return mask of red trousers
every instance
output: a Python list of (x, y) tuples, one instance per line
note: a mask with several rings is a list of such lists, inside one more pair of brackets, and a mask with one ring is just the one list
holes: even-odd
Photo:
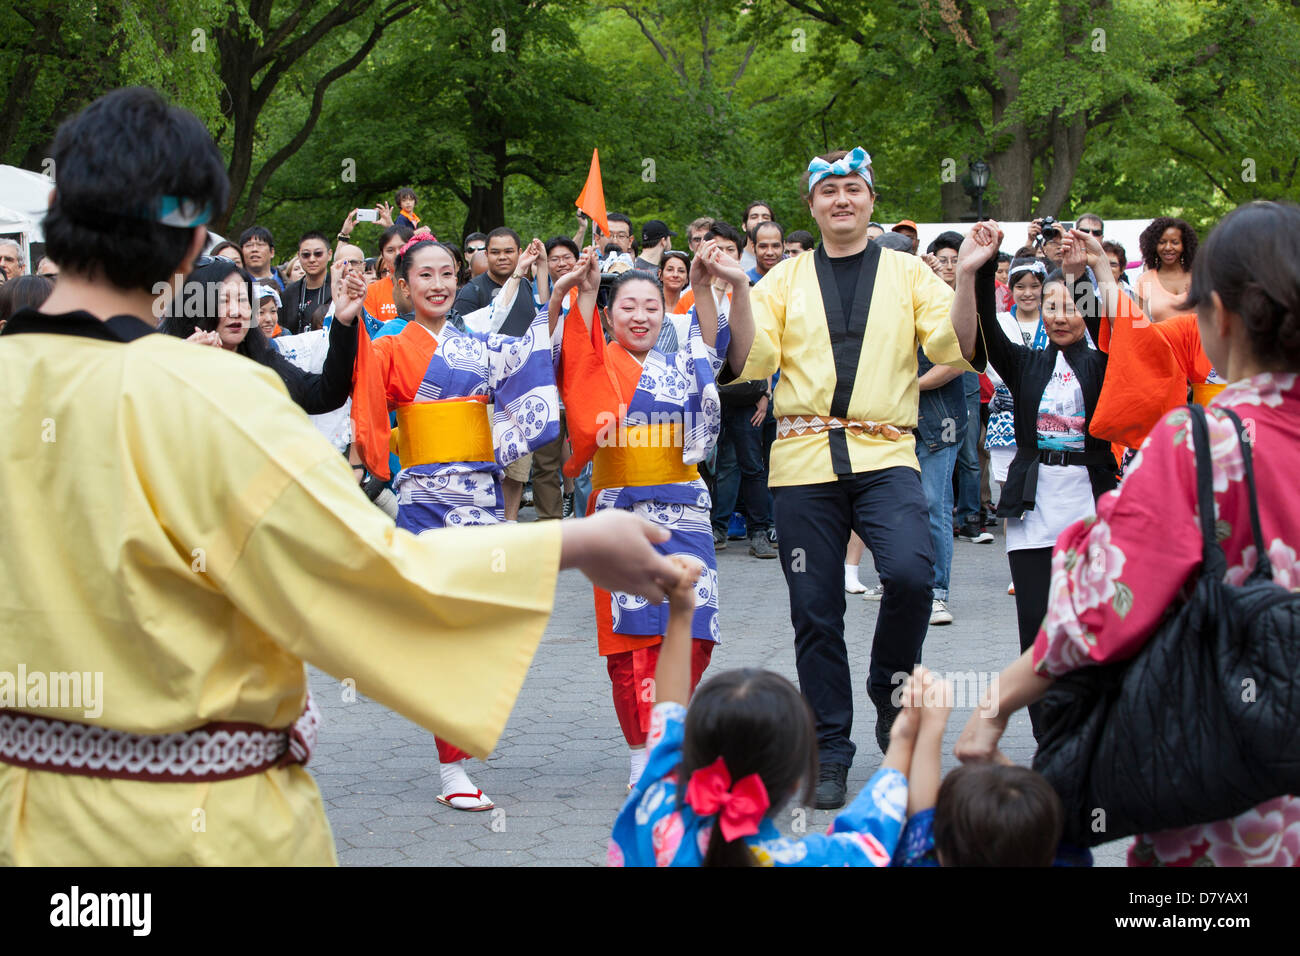
[[(611, 679), (614, 707), (626, 740), (630, 746), (641, 746), (646, 743), (654, 702), (654, 676), (662, 643), (607, 655), (607, 668)], [(711, 641), (691, 640), (691, 689), (693, 693), (709, 663), (715, 643)]]
[(435, 738), (440, 763), (449, 763), (469, 759), (471, 755), (461, 750), (454, 745), (439, 738)]

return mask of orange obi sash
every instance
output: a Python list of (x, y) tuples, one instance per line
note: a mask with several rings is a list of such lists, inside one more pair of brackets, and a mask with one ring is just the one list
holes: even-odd
[(613, 487), (627, 487), (688, 482), (699, 479), (698, 467), (682, 462), (683, 431), (681, 423), (661, 423), (653, 425), (636, 425), (621, 427), (614, 434), (617, 440), (614, 444), (599, 444), (593, 456), (592, 486), (595, 491)]
[(397, 426), (390, 435), (390, 449), (397, 454), (402, 468), (420, 465), (460, 462), (494, 461), (495, 453), (485, 395), (429, 402), (419, 402), (396, 408)]
[(1206, 383), (1192, 384), (1192, 401), (1203, 406), (1208, 405), (1215, 396), (1227, 386), (1223, 384)]

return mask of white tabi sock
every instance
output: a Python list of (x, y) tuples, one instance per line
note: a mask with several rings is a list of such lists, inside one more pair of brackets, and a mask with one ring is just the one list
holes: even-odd
[(629, 788), (633, 787), (637, 784), (645, 769), (648, 757), (648, 749), (643, 746), (638, 748), (630, 748), (630, 765)]
[(850, 593), (864, 593), (867, 589), (861, 582), (858, 575), (858, 565), (845, 563), (844, 568), (845, 582), (844, 589)]
[(442, 785), (442, 794), (447, 797), (454, 793), (464, 793), (475, 794), (479, 789), (469, 778), (464, 768), (465, 761), (461, 760), (448, 763), (440, 763), (440, 773)]

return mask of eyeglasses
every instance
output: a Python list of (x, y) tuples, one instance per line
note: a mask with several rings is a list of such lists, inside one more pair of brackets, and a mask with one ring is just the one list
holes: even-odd
[(1082, 227), (1076, 227), (1081, 231), (1099, 238), (1103, 236), (1103, 229), (1090, 229)]
[(621, 241), (631, 239), (631, 233), (624, 231), (619, 232), (610, 232), (610, 238), (612, 239)]
[(322, 250), (315, 251), (303, 251), (299, 253), (299, 259), (309, 259), (322, 258), (326, 255), (326, 251)]
[(957, 257), (953, 256), (954, 257), (935, 257), (938, 264), (945, 266), (955, 266), (957, 263)]
[(479, 252), (484, 252), (487, 246), (468, 246), (465, 252), (469, 255)]
[(360, 270), (364, 268), (365, 260), (361, 259), (343, 259), (339, 260), (335, 260), (335, 264), (341, 264), (353, 267), (355, 269)]

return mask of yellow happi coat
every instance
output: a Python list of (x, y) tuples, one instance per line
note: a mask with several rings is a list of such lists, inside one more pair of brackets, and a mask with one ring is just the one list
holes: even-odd
[[(919, 257), (881, 248), (861, 350), (850, 359), (857, 364), (847, 418), (885, 423), (903, 429), (916, 427), (919, 403), (917, 348), (919, 343), (933, 363), (976, 371), (963, 357), (950, 317), (954, 293)], [(766, 378), (779, 369), (781, 375), (773, 396), (775, 416), (829, 416), (837, 380), (836, 364), (813, 250), (779, 263), (750, 290), (756, 337), (739, 380)], [(806, 433), (778, 439), (771, 448), (770, 486), (823, 483), (836, 480), (828, 432)], [(854, 474), (903, 465), (919, 470), (912, 433), (895, 440), (869, 434), (846, 436), (849, 458)]]
[[(276, 373), (241, 356), (154, 333), (125, 342), (96, 329), (97, 321), (82, 313), (43, 320), (51, 329), (20, 334), (21, 314), (0, 338), (0, 426), (8, 451), (0, 460), (0, 581), (0, 671), (103, 673), (102, 713), (90, 719), (83, 708), (29, 708), (27, 712), (144, 734), (179, 732), (219, 720), (285, 728), (304, 710), (308, 661), (449, 741), (481, 757), (491, 750), (505, 725), (551, 611), (560, 552), (560, 522), (444, 530), (416, 537), (400, 530), (365, 498), (345, 462), (290, 399)], [(330, 864), (336, 861), (332, 836), (314, 779), (300, 765), (215, 783), (159, 783), (78, 776), (0, 764), (0, 864)]]

